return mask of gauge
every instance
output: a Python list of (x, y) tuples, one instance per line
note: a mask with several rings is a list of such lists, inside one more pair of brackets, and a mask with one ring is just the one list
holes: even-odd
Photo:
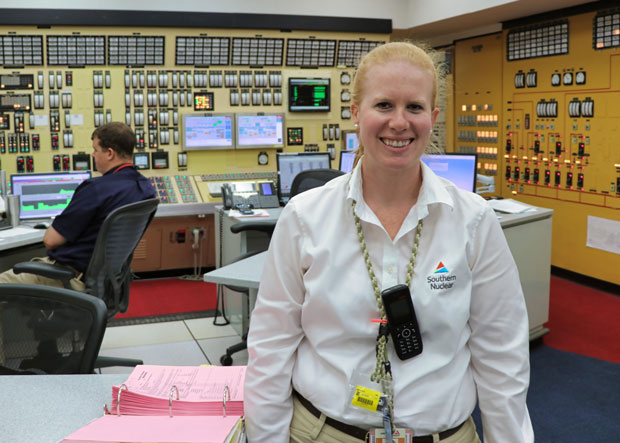
[(586, 73), (582, 71), (575, 73), (575, 83), (578, 84), (585, 84), (586, 80)]
[(345, 102), (349, 102), (351, 98), (350, 92), (347, 90), (343, 90), (341, 93), (341, 101)]
[(346, 84), (350, 84), (351, 80), (351, 77), (349, 73), (347, 72), (343, 72), (341, 75), (340, 80), (341, 84), (346, 85)]
[(258, 164), (261, 165), (267, 165), (269, 161), (269, 157), (267, 153), (265, 151), (261, 151), (258, 155)]
[(561, 77), (559, 73), (553, 73), (551, 77), (551, 85), (554, 86), (559, 86), (561, 81)]
[(566, 85), (571, 85), (573, 82), (573, 74), (570, 72), (565, 72), (563, 76), (563, 84)]

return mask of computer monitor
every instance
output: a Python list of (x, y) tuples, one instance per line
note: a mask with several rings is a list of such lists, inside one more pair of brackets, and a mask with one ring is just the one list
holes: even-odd
[(331, 169), (330, 156), (328, 152), (310, 152), (306, 153), (277, 153), (277, 168), (279, 185), (278, 189), (280, 201), (284, 205), (290, 197), (290, 191), (293, 180), (298, 173), (305, 170), (314, 169)]
[(255, 114), (237, 114), (236, 119), (236, 149), (265, 148), (282, 148), (284, 145), (284, 114), (272, 114), (259, 113)]
[(354, 162), (357, 152), (353, 151), (340, 151), (340, 159), (339, 168), (341, 172), (347, 173), (351, 172), (354, 166)]
[(234, 114), (194, 113), (182, 114), (182, 148), (187, 151), (196, 150), (207, 150), (230, 149), (234, 149)]
[(85, 180), (89, 179), (92, 175), (88, 170), (78, 172), (12, 174), (10, 179), (12, 193), (20, 196), (20, 220), (52, 218), (60, 214), (68, 205), (77, 187)]
[(359, 145), (358, 135), (356, 131), (352, 131), (346, 130), (348, 131), (343, 131), (343, 149), (347, 151), (354, 151), (358, 149)]
[(447, 153), (445, 154), (435, 154), (423, 155), (422, 160), (438, 176), (448, 179), (458, 187), (467, 191), (475, 192), (477, 165), (477, 154), (472, 154)]
[(330, 112), (330, 78), (289, 78), (289, 112)]

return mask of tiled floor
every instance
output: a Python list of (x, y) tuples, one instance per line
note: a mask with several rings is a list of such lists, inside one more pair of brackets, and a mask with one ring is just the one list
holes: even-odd
[[(107, 328), (101, 348), (100, 354), (105, 356), (137, 358), (143, 360), (145, 364), (170, 365), (194, 365), (209, 364), (220, 365), (220, 357), (224, 354), (227, 347), (240, 342), (240, 337), (230, 325), (222, 326), (213, 325), (213, 317), (187, 320), (126, 326), (116, 326)], [(247, 350), (233, 354), (233, 365), (246, 365), (248, 357)], [(113, 367), (103, 369), (101, 373), (130, 373), (133, 368), (129, 367)]]

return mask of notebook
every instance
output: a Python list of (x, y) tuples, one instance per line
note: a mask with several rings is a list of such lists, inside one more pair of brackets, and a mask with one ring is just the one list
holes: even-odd
[(233, 443), (246, 441), (243, 419), (243, 388), (246, 366), (170, 366), (138, 365), (125, 382), (118, 386), (113, 386), (111, 408), (105, 407), (106, 414), (81, 428), (64, 439), (62, 443), (92, 442), (155, 443), (182, 442), (205, 443)]

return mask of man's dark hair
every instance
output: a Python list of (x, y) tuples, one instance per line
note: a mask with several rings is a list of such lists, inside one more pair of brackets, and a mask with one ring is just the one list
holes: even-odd
[(129, 158), (133, 157), (133, 151), (136, 144), (136, 136), (129, 126), (120, 122), (111, 122), (95, 129), (91, 137), (92, 140), (98, 137), (100, 147), (106, 150), (112, 148), (120, 157)]

